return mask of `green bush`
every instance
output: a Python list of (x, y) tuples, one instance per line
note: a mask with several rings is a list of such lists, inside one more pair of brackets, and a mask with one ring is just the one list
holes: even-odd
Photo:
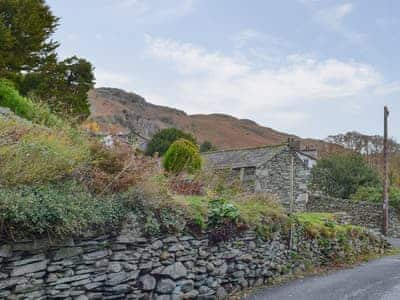
[[(383, 199), (383, 190), (382, 186), (376, 187), (366, 187), (362, 186), (358, 188), (358, 189), (350, 198), (355, 200), (362, 201), (367, 201), (377, 203), (381, 203)], [(400, 188), (394, 186), (390, 186), (389, 189), (389, 202), (391, 206), (397, 208), (395, 209), (400, 209)]]
[(38, 124), (44, 125), (50, 127), (61, 127), (65, 124), (62, 120), (55, 115), (51, 113), (49, 108), (44, 104), (35, 103), (28, 98), (21, 96), (15, 88), (12, 83), (4, 79), (0, 79), (0, 106), (9, 108), (13, 112), (18, 116), (26, 119)]
[(0, 232), (1, 237), (16, 238), (21, 238), (33, 236), (37, 237), (41, 235), (61, 237), (71, 235), (77, 235), (82, 233), (89, 229), (101, 230), (110, 229), (110, 227), (118, 225), (123, 215), (122, 203), (111, 197), (107, 198), (95, 198), (90, 194), (80, 185), (72, 181), (68, 181), (57, 184), (48, 184), (43, 186), (37, 187), (26, 186), (18, 188), (6, 188), (0, 189), (0, 219), (1, 221)]
[(207, 228), (208, 208), (209, 201), (208, 197), (204, 196), (196, 196), (190, 195), (192, 196), (175, 195), (173, 199), (177, 206), (182, 207), (186, 214), (186, 218), (189, 224), (197, 226), (200, 230), (204, 230)]
[(187, 133), (175, 128), (168, 128), (160, 131), (155, 134), (147, 145), (145, 153), (147, 155), (152, 155), (157, 153), (161, 156), (163, 156), (172, 144), (179, 139), (184, 139), (188, 140), (194, 144), (198, 144), (195, 139), (190, 133)]
[(163, 166), (165, 170), (172, 173), (177, 174), (181, 173), (183, 171), (188, 171), (189, 173), (193, 173), (196, 171), (201, 169), (202, 161), (197, 147), (191, 142), (187, 140), (183, 139), (179, 139), (172, 144), (166, 153), (163, 162)]
[(212, 228), (225, 223), (225, 221), (230, 221), (236, 223), (239, 217), (239, 211), (237, 207), (233, 203), (226, 200), (227, 199), (219, 198), (221, 199), (210, 200), (208, 208), (208, 226)]
[(353, 153), (351, 154), (336, 154), (320, 160), (317, 163), (311, 170), (311, 188), (314, 190), (321, 191), (333, 197), (348, 198), (357, 191), (358, 188), (362, 186), (366, 187), (370, 186), (375, 187), (380, 184), (380, 179), (378, 173), (368, 165), (362, 155)]
[(217, 148), (209, 141), (204, 141), (200, 146), (200, 152), (208, 152), (217, 150)]
[(89, 142), (85, 136), (78, 132), (72, 129), (66, 131), (46, 128), (41, 126), (22, 122), (12, 119), (0, 119), (0, 185), (9, 186), (29, 184), (39, 184), (59, 179), (70, 174), (78, 167), (88, 162), (90, 158)]

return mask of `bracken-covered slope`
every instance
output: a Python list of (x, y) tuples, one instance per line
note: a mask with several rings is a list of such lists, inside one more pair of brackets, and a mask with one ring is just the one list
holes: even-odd
[[(172, 108), (152, 104), (148, 102), (142, 97), (133, 93), (129, 93), (119, 89), (109, 88), (97, 88), (90, 92), (89, 97), (92, 113), (91, 118), (99, 123), (104, 131), (135, 132), (147, 138), (151, 138), (152, 135), (160, 129), (171, 127), (175, 127), (193, 133), (199, 142), (209, 140), (219, 149), (240, 148), (283, 143), (292, 135), (274, 130), (270, 128), (261, 126), (251, 120), (243, 119), (239, 119), (228, 115), (220, 114), (207, 114), (189, 115), (182, 111)], [(314, 147), (326, 151), (331, 148), (335, 149), (336, 145), (328, 144), (319, 140), (308, 139), (303, 141), (303, 147), (308, 146)]]

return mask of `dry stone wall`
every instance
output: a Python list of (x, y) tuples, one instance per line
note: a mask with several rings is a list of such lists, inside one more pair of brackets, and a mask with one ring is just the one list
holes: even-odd
[[(335, 198), (318, 194), (314, 194), (309, 197), (306, 208), (307, 211), (316, 212), (347, 213), (347, 222), (355, 225), (359, 225), (365, 227), (378, 231), (381, 231), (383, 220), (382, 205), (365, 201), (357, 201), (346, 199)], [(399, 213), (394, 208), (390, 208), (389, 213), (390, 213), (389, 226), (389, 235), (392, 237), (400, 237), (400, 224)]]
[(304, 271), (309, 266), (318, 266), (328, 264), (334, 259), (345, 259), (347, 255), (355, 255), (368, 252), (381, 252), (386, 245), (382, 239), (368, 234), (362, 239), (354, 238), (350, 254), (336, 240), (326, 241), (322, 245), (318, 239), (307, 239), (302, 231), (296, 232), (293, 249), (289, 251), (286, 239), (278, 235), (267, 241), (258, 238), (254, 232), (248, 231), (230, 241), (214, 245), (210, 244), (206, 235), (200, 238), (187, 235), (175, 236), (162, 236), (154, 238), (135, 237), (131, 234), (113, 234), (68, 240), (61, 243), (51, 244), (47, 240), (10, 242), (0, 241), (0, 299), (151, 299), (164, 300), (187, 299), (229, 299), (229, 294), (241, 289), (265, 284), (284, 274)]

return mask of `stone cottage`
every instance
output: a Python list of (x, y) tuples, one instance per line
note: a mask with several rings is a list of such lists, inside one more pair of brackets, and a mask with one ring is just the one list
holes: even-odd
[(239, 149), (216, 151), (205, 153), (203, 155), (206, 167), (216, 170), (228, 170), (233, 178), (237, 178), (247, 190), (254, 192), (266, 192), (277, 196), (283, 205), (289, 208), (293, 197), (293, 209), (298, 210), (303, 210), (308, 199), (308, 187), (310, 171), (316, 162), (316, 158), (313, 152), (305, 151), (300, 151), (300, 143), (296, 141), (289, 141), (288, 143), (280, 145), (257, 147), (258, 148)]

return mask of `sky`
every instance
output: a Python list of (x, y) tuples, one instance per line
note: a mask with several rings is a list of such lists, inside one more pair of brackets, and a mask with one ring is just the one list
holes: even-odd
[(74, 55), (88, 59), (95, 67), (96, 85), (119, 88), (140, 94), (149, 102), (181, 109), (190, 114), (207, 113), (222, 113), (253, 120), (262, 125), (303, 137), (324, 138), (330, 135), (354, 130), (368, 134), (381, 134), (383, 126), (383, 106), (388, 105), (390, 111), (389, 122), (389, 135), (400, 140), (400, 22), (400, 0), (365, 1), (291, 0), (55, 0), (47, 0), (53, 12), (62, 19), (54, 38), (60, 42), (59, 54), (62, 59)]

